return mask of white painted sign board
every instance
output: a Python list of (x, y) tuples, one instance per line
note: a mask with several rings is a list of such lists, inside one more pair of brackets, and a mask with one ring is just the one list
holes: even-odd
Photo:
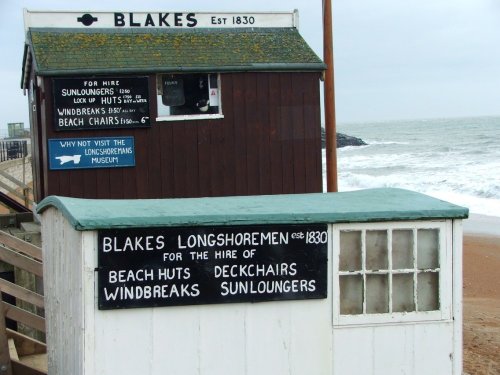
[(32, 28), (80, 28), (84, 29), (99, 28), (111, 28), (116, 29), (133, 28), (137, 29), (142, 28), (148, 29), (155, 28), (185, 28), (189, 29), (200, 28), (248, 28), (291, 27), (298, 28), (298, 11), (290, 12), (201, 12), (178, 12), (174, 11), (136, 12), (64, 11), (58, 12), (34, 11), (25, 9), (24, 16), (25, 29)]

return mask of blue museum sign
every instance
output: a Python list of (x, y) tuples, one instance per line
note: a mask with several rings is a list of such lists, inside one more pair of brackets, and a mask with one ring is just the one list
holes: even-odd
[(99, 138), (77, 138), (49, 139), (49, 166), (50, 170), (82, 169), (90, 168), (103, 168), (126, 167), (135, 166), (135, 158), (134, 137), (101, 137)]

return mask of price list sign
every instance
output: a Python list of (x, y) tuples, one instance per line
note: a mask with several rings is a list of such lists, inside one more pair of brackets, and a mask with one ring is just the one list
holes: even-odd
[(149, 82), (148, 77), (98, 77), (94, 78), (53, 78), (54, 108), (54, 129), (58, 131), (100, 129), (127, 128), (142, 128), (150, 126), (149, 107)]
[(143, 228), (104, 230), (98, 231), (98, 309), (111, 309), (147, 307), (289, 300), (320, 299), (327, 297), (327, 257), (328, 237), (327, 224), (309, 224), (305, 225), (264, 225), (242, 226)]

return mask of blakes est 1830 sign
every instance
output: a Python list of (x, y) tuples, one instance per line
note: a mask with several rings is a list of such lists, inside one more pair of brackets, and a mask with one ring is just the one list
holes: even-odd
[(150, 127), (149, 108), (149, 86), (148, 77), (96, 77), (94, 78), (53, 78), (54, 108), (54, 128), (59, 131), (89, 129), (136, 128)]
[(98, 308), (105, 309), (186, 305), (307, 299), (327, 298), (327, 248), (328, 236), (326, 224), (306, 225), (272, 225), (152, 228), (103, 230), (98, 231)]

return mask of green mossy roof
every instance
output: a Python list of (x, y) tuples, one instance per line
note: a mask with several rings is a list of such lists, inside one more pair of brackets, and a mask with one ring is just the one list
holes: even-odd
[(90, 30), (68, 29), (29, 29), (28, 40), (34, 59), (36, 73), (40, 75), (60, 75), (80, 73), (139, 72), (206, 71), (307, 70), (320, 71), (325, 69), (325, 65), (294, 28), (269, 28), (267, 29), (212, 29), (178, 30), (174, 29), (134, 30), (112, 30), (96, 29)]

